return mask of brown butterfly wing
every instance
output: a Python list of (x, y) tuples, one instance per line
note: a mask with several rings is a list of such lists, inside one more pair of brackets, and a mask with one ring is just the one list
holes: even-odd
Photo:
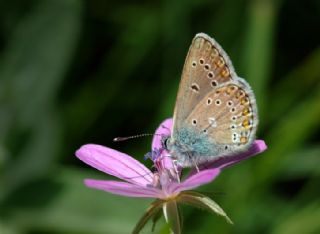
[[(239, 78), (237, 80), (221, 85), (207, 94), (195, 107), (186, 120), (185, 123), (192, 127), (191, 131), (196, 132), (197, 135), (206, 135), (206, 138), (214, 145), (222, 155), (228, 155), (239, 152), (247, 148), (255, 138), (255, 134), (258, 121), (255, 99), (250, 87), (245, 81)], [(214, 149), (215, 153), (217, 149)]]
[(183, 70), (174, 112), (173, 123), (173, 133), (172, 137), (174, 138), (180, 128), (197, 104), (210, 92), (217, 87), (232, 80), (232, 77), (236, 77), (233, 67), (230, 60), (227, 55), (218, 43), (207, 35), (203, 33), (199, 33), (194, 38), (188, 52)]
[(242, 79), (237, 76), (229, 58), (219, 44), (205, 34), (201, 33), (196, 35), (193, 40), (186, 59), (183, 70), (174, 113), (173, 131), (169, 145), (170, 152), (175, 156), (179, 165), (184, 167), (198, 165), (205, 162), (210, 161), (221, 156), (226, 156), (233, 155), (247, 149), (255, 138), (255, 134), (258, 122), (257, 111), (254, 95), (249, 85)]

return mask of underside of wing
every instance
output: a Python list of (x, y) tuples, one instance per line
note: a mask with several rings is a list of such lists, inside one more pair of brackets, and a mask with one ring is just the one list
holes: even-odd
[[(255, 138), (255, 134), (258, 122), (258, 117), (254, 95), (249, 86), (244, 80), (238, 78), (237, 82), (231, 82), (220, 86), (213, 92), (208, 93), (198, 104), (187, 118), (186, 125), (193, 126), (193, 131), (197, 133), (194, 135), (205, 135), (212, 145), (220, 148), (219, 151), (226, 155), (239, 152), (247, 148)], [(217, 149), (212, 149), (212, 153), (216, 153)], [(216, 156), (214, 155), (206, 155), (209, 156)]]
[(190, 47), (184, 66), (175, 107), (173, 121), (174, 119), (173, 128), (173, 139), (179, 130), (179, 129), (198, 103), (210, 92), (218, 87), (222, 84), (226, 83), (233, 79), (233, 77), (237, 77), (231, 62), (228, 56), (217, 42), (204, 33), (199, 33), (194, 38)]

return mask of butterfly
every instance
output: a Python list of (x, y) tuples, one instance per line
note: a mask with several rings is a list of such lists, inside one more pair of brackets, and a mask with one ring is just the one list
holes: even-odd
[(239, 153), (248, 149), (254, 140), (258, 123), (258, 117), (255, 97), (251, 88), (245, 80), (237, 76), (231, 61), (226, 53), (218, 43), (214, 39), (203, 33), (198, 33), (194, 38), (188, 52), (183, 69), (174, 111), (173, 122), (173, 127), (171, 136), (162, 138), (164, 147), (180, 167), (192, 167), (216, 160), (221, 157), (228, 157)]

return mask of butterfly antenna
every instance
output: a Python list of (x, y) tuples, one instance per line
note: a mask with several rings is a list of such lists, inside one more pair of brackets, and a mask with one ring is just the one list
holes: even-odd
[(143, 133), (145, 134), (141, 134), (125, 137), (117, 137), (113, 139), (114, 142), (118, 142), (123, 141), (130, 139), (132, 139), (148, 136), (163, 136), (159, 134)]

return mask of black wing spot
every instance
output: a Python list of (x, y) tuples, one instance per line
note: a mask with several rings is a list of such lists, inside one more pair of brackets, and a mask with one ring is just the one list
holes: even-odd
[(193, 83), (190, 88), (191, 88), (191, 90), (197, 93), (200, 91), (200, 88), (198, 84), (194, 83)]

